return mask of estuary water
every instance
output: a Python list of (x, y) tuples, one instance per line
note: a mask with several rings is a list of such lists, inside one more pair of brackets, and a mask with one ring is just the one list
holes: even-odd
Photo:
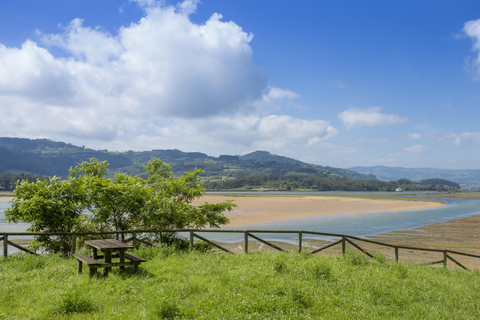
[[(363, 237), (396, 230), (405, 230), (420, 227), (425, 225), (457, 219), (474, 215), (480, 214), (480, 200), (474, 199), (470, 200), (445, 200), (446, 206), (428, 209), (403, 211), (375, 212), (323, 216), (289, 219), (237, 226), (225, 226), (221, 229), (234, 230), (295, 230), (312, 231), (341, 234)], [(284, 241), (297, 236), (289, 234), (269, 234), (267, 239)], [(227, 236), (229, 241), (240, 241), (242, 236)], [(327, 237), (317, 237), (304, 234), (304, 238), (317, 238), (330, 239)], [(260, 236), (268, 236), (265, 234), (257, 234)], [(224, 241), (228, 240), (222, 237)]]
[[(366, 236), (396, 230), (402, 230), (414, 228), (429, 224), (462, 218), (473, 215), (480, 214), (480, 199), (445, 200), (446, 206), (435, 208), (419, 210), (362, 213), (333, 215), (279, 220), (238, 226), (224, 226), (220, 229), (229, 230), (301, 230), (343, 234), (357, 236)], [(0, 232), (23, 232), (30, 226), (24, 223), (8, 224), (2, 219), (4, 210), (9, 207), (9, 201), (0, 199)], [(209, 239), (227, 242), (234, 242), (243, 240), (243, 234), (218, 233), (203, 234)], [(267, 235), (257, 234), (272, 240), (278, 240), (285, 241), (297, 236), (293, 234), (271, 234)]]
[(9, 200), (0, 200), (0, 233), (3, 232), (25, 232), (29, 226), (30, 225), (25, 223), (9, 224), (4, 221), (4, 212), (9, 206), (10, 208)]

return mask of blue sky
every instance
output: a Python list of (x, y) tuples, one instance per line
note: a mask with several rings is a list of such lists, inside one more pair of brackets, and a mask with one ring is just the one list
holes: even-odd
[(340, 167), (383, 165), (387, 166), (480, 169), (480, 3), (476, 1), (417, 0), (413, 1), (232, 1), (218, 0), (212, 1), (92, 0), (17, 0), (0, 3), (0, 136), (53, 139), (97, 149), (123, 150), (179, 149), (183, 151), (199, 151), (215, 156), (223, 154), (243, 154), (257, 150), (265, 150), (316, 164)]

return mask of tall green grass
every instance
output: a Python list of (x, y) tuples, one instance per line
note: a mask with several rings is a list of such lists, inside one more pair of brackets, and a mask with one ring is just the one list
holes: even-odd
[(480, 315), (480, 273), (389, 262), (380, 256), (372, 260), (365, 257), (358, 252), (348, 252), (345, 257), (323, 257), (294, 253), (217, 254), (179, 251), (166, 247), (138, 250), (136, 254), (149, 260), (141, 265), (138, 275), (127, 267), (124, 274), (113, 271), (106, 280), (100, 274), (92, 278), (88, 278), (88, 269), (81, 276), (76, 273), (76, 260), (50, 256), (13, 256), (6, 259), (0, 258), (0, 318), (13, 319), (253, 319), (478, 319)]

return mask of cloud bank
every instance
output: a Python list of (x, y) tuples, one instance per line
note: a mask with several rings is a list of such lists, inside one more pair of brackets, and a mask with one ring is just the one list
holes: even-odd
[[(137, 2), (144, 11), (144, 17), (138, 21), (121, 27), (115, 35), (98, 27), (85, 26), (81, 18), (74, 19), (57, 34), (45, 34), (38, 30), (38, 41), (26, 40), (20, 48), (8, 47), (0, 44), (0, 107), (4, 116), (0, 120), (0, 135), (30, 137), (57, 135), (104, 141), (122, 140), (160, 142), (170, 139), (207, 143), (232, 143), (244, 146), (268, 146), (278, 148), (286, 144), (313, 145), (337, 134), (337, 130), (322, 120), (304, 120), (281, 114), (271, 114), (272, 106), (285, 100), (298, 98), (298, 94), (289, 90), (268, 86), (266, 71), (253, 64), (253, 54), (250, 43), (254, 37), (232, 21), (222, 21), (222, 15), (215, 13), (202, 24), (191, 22), (190, 15), (195, 13), (198, 1), (187, 0), (175, 6), (167, 6), (158, 1), (142, 0)], [(53, 55), (60, 51), (62, 55)]]
[(372, 127), (381, 126), (404, 123), (409, 120), (407, 118), (396, 115), (391, 115), (380, 113), (382, 107), (370, 107), (366, 109), (350, 108), (342, 112), (338, 116), (339, 118), (348, 129), (359, 127)]

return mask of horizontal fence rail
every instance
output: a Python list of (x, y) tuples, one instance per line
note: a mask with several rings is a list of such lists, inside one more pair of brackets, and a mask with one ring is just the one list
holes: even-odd
[[(233, 253), (232, 251), (211, 240), (199, 235), (199, 233), (237, 233), (244, 234), (244, 252), (249, 253), (249, 239), (251, 238), (260, 242), (279, 251), (284, 251), (286, 250), (271, 242), (261, 238), (257, 234), (298, 234), (298, 252), (302, 252), (302, 246), (305, 235), (312, 235), (328, 237), (341, 238), (340, 239), (322, 247), (313, 249), (309, 254), (314, 254), (325, 250), (337, 245), (341, 245), (342, 254), (346, 253), (346, 245), (348, 244), (371, 258), (375, 258), (373, 254), (360, 246), (357, 242), (362, 242), (392, 248), (394, 249), (395, 262), (399, 262), (399, 249), (406, 250), (442, 253), (444, 259), (426, 263), (426, 265), (441, 264), (447, 266), (448, 259), (461, 268), (468, 270), (469, 269), (450, 255), (454, 254), (460, 256), (480, 259), (479, 255), (444, 249), (439, 249), (423, 248), (389, 244), (377, 241), (354, 236), (331, 233), (299, 230), (234, 230), (212, 229), (146, 229), (144, 230), (108, 231), (74, 232), (61, 232), (57, 233), (37, 232), (6, 232), (0, 233), (0, 243), (3, 243), (3, 256), (7, 258), (9, 245), (30, 254), (38, 255), (37, 253), (9, 240), (9, 236), (34, 236), (38, 235), (49, 236), (71, 236), (70, 251), (70, 255), (75, 254), (77, 247), (76, 245), (78, 236), (98, 235), (115, 235), (117, 239), (121, 237), (123, 242), (131, 242), (136, 249), (140, 243), (151, 246), (155, 245), (144, 239), (137, 237), (142, 234), (182, 233), (189, 233), (190, 248), (194, 247), (195, 238), (205, 242), (227, 253)], [(125, 239), (126, 234), (131, 234), (131, 237)]]

